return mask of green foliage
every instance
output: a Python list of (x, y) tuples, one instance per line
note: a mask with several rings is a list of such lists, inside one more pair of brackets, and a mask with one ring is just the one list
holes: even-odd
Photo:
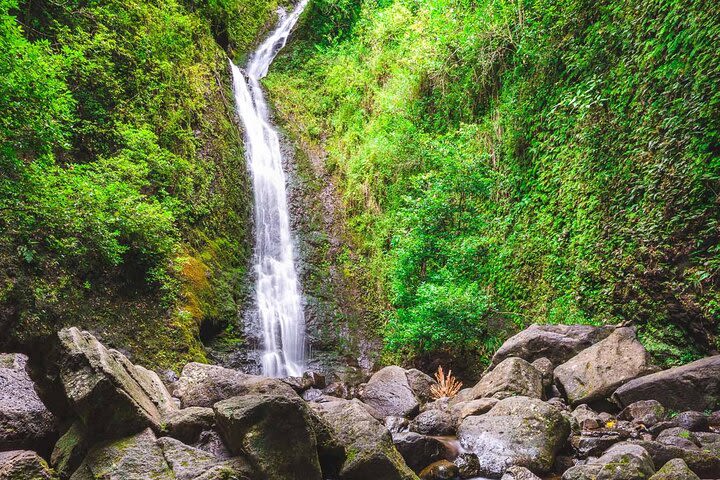
[[(151, 365), (172, 366), (204, 356), (198, 341), (198, 325), (207, 322), (222, 326), (235, 321), (249, 249), (246, 243), (250, 196), (240, 136), (234, 117), (226, 55), (212, 37), (212, 8), (232, 10), (245, 21), (232, 26), (234, 49), (245, 49), (271, 17), (276, 2), (225, 2), (197, 9), (174, 1), (154, 3), (113, 0), (106, 2), (24, 2), (0, 0), (0, 205), (0, 309), (5, 342), (24, 343), (67, 323), (100, 330), (108, 340), (126, 346)], [(203, 264), (201, 271), (185, 266)]]
[(719, 232), (720, 150), (720, 59), (715, 52), (720, 35), (720, 11), (716, 2), (659, 0), (585, 2), (580, 0), (479, 1), (475, 0), (316, 2), (301, 26), (298, 40), (266, 81), (281, 114), (304, 144), (327, 150), (327, 164), (342, 189), (350, 228), (364, 262), (346, 266), (347, 271), (366, 279), (367, 290), (376, 295), (377, 316), (389, 311), (390, 320), (384, 332), (389, 360), (423, 360), (446, 356), (469, 368), (479, 368), (502, 338), (531, 322), (570, 323), (610, 323), (629, 320), (639, 325), (643, 341), (664, 364), (681, 363), (718, 348), (720, 287)]

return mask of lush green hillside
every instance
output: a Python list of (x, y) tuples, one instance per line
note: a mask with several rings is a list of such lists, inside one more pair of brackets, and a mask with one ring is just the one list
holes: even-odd
[(367, 304), (378, 306), (372, 317), (389, 321), (365, 327), (384, 334), (387, 358), (423, 362), (452, 359), (453, 364), (476, 369), (506, 335), (531, 322), (602, 323), (631, 322), (638, 325), (645, 345), (665, 363), (678, 363), (717, 349), (720, 320), (720, 74), (720, 5), (714, 1), (636, 0), (632, 1), (536, 0), (315, 0), (306, 15), (299, 36), (267, 81), (281, 118), (300, 145), (327, 151), (326, 163), (343, 193), (353, 248), (363, 253), (364, 261), (346, 260), (344, 269), (364, 284)]
[(244, 277), (250, 245), (247, 239), (250, 197), (241, 139), (236, 125), (225, 50), (241, 56), (275, 17), (276, 1), (225, 0), (221, 2), (137, 2), (125, 0), (60, 2), (0, 0), (0, 247), (0, 326), (3, 344), (26, 346), (64, 324), (80, 325), (98, 332), (110, 343), (129, 350), (144, 364), (168, 368), (204, 356), (198, 331), (215, 332), (230, 324), (244, 298)]

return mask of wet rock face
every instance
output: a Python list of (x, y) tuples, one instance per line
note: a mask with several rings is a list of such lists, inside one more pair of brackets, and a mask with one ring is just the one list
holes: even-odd
[(388, 366), (375, 373), (368, 382), (361, 395), (361, 400), (366, 404), (374, 408), (383, 418), (387, 416), (410, 416), (419, 410), (419, 402), (410, 386), (405, 370), (396, 366)]
[(367, 411), (358, 400), (339, 400), (334, 402), (311, 404), (313, 409), (332, 429), (338, 440), (345, 448), (347, 456), (340, 471), (340, 478), (344, 480), (415, 480), (416, 476), (405, 463), (402, 457), (393, 444), (392, 438), (386, 428)]
[(264, 477), (280, 480), (292, 480), (299, 478), (310, 480), (321, 480), (322, 476), (317, 451), (317, 438), (313, 428), (308, 406), (298, 396), (288, 397), (272, 394), (251, 394), (228, 399), (217, 403), (214, 407), (218, 427), (230, 450), (236, 455), (243, 453), (249, 457)]
[(655, 473), (654, 462), (646, 450), (639, 446), (624, 443), (615, 445), (609, 449), (600, 457), (590, 461), (586, 464), (573, 467), (567, 470), (562, 476), (562, 480), (635, 480), (648, 478)]
[(35, 391), (33, 382), (25, 371), (27, 357), (19, 354), (0, 354), (0, 450), (27, 449), (46, 451), (51, 447), (52, 443), (57, 436), (55, 419), (42, 402)]
[(275, 393), (290, 396), (296, 396), (295, 390), (289, 385), (281, 380), (246, 374), (236, 370), (213, 365), (202, 364), (193, 362), (186, 365), (183, 369), (174, 391), (175, 396), (179, 398), (183, 407), (211, 407), (218, 402), (236, 396), (252, 393)]
[(428, 466), (420, 472), (419, 476), (421, 480), (454, 480), (459, 474), (459, 470), (456, 465), (446, 460), (440, 460)]
[(470, 395), (471, 399), (490, 397), (501, 399), (516, 395), (538, 398), (542, 398), (543, 390), (542, 375), (528, 362), (520, 358), (511, 357), (503, 361), (487, 374), (473, 387)]
[(0, 480), (57, 480), (55, 473), (37, 453), (25, 450), (15, 451), (0, 452)]
[(618, 387), (631, 380), (656, 371), (652, 365), (649, 354), (641, 344), (636, 340), (634, 330), (628, 327), (614, 329), (613, 333), (603, 340), (581, 352), (563, 364), (558, 366), (554, 371), (555, 383), (565, 395), (570, 404), (574, 406), (583, 403), (588, 403), (608, 398)]
[(515, 465), (522, 466), (538, 472), (547, 472), (552, 468), (556, 454), (565, 443), (570, 432), (569, 422), (562, 416), (559, 410), (540, 400), (526, 397), (512, 397), (501, 401), (484, 415), (467, 417), (461, 423), (458, 432), (458, 438), (464, 449), (475, 454), (479, 458), (481, 476), (499, 478), (508, 467)]
[(612, 333), (614, 327), (599, 327), (580, 325), (540, 325), (534, 324), (507, 340), (494, 355), (490, 365), (495, 366), (510, 357), (518, 357), (531, 362), (543, 357), (547, 358), (555, 366), (562, 364), (584, 349), (602, 340)]
[(636, 401), (652, 399), (656, 400), (669, 409), (678, 411), (689, 410), (702, 411), (715, 408), (720, 404), (720, 354), (712, 357), (702, 359), (683, 366), (673, 368), (635, 379), (619, 387), (613, 395), (613, 399), (621, 406), (626, 406)]

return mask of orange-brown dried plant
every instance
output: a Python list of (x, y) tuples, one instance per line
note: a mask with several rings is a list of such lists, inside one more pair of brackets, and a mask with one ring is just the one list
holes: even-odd
[(434, 375), (437, 381), (436, 385), (431, 386), (431, 394), (434, 399), (438, 399), (444, 397), (453, 398), (459, 391), (463, 384), (456, 379), (452, 374), (452, 370), (447, 371), (449, 372), (445, 376), (442, 366), (438, 366), (438, 370)]

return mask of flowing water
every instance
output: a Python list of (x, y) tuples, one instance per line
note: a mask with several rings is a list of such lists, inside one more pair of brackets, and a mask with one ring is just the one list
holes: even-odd
[(289, 219), (285, 176), (278, 134), (274, 127), (270, 124), (267, 105), (260, 83), (279, 50), (284, 47), (291, 32), (308, 0), (302, 0), (289, 15), (282, 12), (278, 26), (254, 53), (244, 73), (231, 62), (235, 97), (237, 110), (245, 129), (246, 157), (253, 180), (255, 232), (254, 274), (256, 278), (255, 291), (258, 322), (261, 326), (263, 343), (262, 364), (263, 374), (269, 376), (300, 376), (304, 370), (305, 352), (304, 330), (305, 324), (299, 283), (295, 266)]

